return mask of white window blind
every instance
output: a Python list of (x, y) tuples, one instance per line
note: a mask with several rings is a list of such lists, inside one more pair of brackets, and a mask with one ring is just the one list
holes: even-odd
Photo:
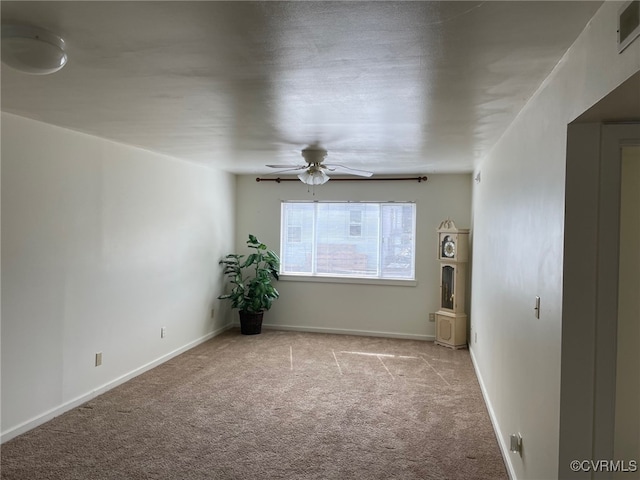
[(415, 279), (415, 230), (416, 204), (407, 202), (283, 202), (281, 213), (281, 274), (313, 276), (335, 276), (361, 278), (399, 279)]

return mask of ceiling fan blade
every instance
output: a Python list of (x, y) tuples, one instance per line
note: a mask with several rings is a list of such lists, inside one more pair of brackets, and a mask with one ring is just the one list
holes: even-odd
[(300, 169), (307, 168), (308, 165), (293, 165), (289, 164), (281, 165), (272, 165), (270, 164), (265, 166), (270, 168), (289, 169)]
[(297, 172), (307, 167), (295, 167), (293, 168), (288, 168), (281, 170), (276, 171), (271, 173), (267, 173), (266, 175), (278, 175), (283, 173), (292, 172)]
[(343, 173), (359, 176), (366, 177), (371, 177), (373, 174), (373, 172), (357, 169), (338, 164), (326, 164), (324, 165), (333, 171), (337, 169), (342, 169), (347, 170)]

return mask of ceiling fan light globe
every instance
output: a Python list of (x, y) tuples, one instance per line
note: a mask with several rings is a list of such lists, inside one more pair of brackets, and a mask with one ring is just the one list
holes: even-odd
[(298, 178), (304, 183), (308, 185), (321, 185), (325, 183), (329, 180), (329, 176), (323, 171), (319, 170), (312, 171), (306, 171), (298, 175)]

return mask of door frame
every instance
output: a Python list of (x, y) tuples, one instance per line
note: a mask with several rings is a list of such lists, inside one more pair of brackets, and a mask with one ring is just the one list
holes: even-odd
[(615, 397), (617, 332), (620, 191), (621, 153), (623, 146), (640, 145), (640, 123), (581, 123), (568, 125), (565, 195), (565, 218), (563, 274), (562, 339), (559, 458), (559, 479), (604, 479), (610, 472), (595, 473), (586, 471), (572, 472), (570, 462), (574, 460), (613, 460), (613, 446), (615, 422)]

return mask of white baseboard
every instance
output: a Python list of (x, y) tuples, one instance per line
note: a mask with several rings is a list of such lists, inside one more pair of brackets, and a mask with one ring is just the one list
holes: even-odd
[(469, 348), (470, 355), (472, 362), (481, 390), (490, 418), (498, 444), (502, 454), (503, 460), (507, 469), (507, 472), (511, 480), (518, 480), (511, 461), (511, 455), (505, 439), (501, 435), (501, 430), (486, 389), (483, 379), (478, 368), (474, 354), (473, 349)]
[[(275, 330), (296, 331), (316, 333), (337, 334), (361, 336), (368, 336), (394, 338), (427, 341), (435, 341), (435, 335), (412, 334), (378, 331), (342, 329), (319, 327), (297, 326), (272, 324), (264, 323), (262, 328)], [(239, 322), (234, 325), (239, 327)]]
[(150, 362), (135, 369), (130, 372), (115, 379), (91, 391), (66, 402), (59, 406), (49, 410), (0, 434), (0, 444), (12, 439), (80, 405), (98, 396), (153, 368), (190, 349), (216, 336), (233, 327), (231, 323), (201, 337)]

